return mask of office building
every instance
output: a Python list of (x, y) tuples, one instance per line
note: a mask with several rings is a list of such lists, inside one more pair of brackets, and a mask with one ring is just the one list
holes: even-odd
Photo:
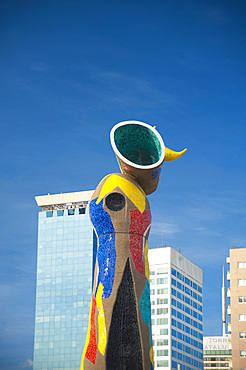
[(34, 370), (52, 370), (57, 369), (76, 370), (80, 368), (81, 357), (87, 332), (93, 277), (93, 268), (96, 255), (96, 238), (89, 220), (88, 209), (88, 203), (93, 191), (41, 196), (36, 197), (37, 204), (43, 209), (39, 212), (38, 223), (37, 277), (36, 294), (34, 356)]
[(230, 283), (230, 288), (228, 288), (227, 294), (230, 299), (230, 304), (227, 311), (232, 321), (228, 325), (228, 331), (231, 332), (232, 354), (232, 368), (236, 370), (246, 370), (246, 248), (232, 248), (230, 251), (230, 256), (226, 258), (229, 265), (229, 270), (227, 274), (227, 278)]
[(152, 333), (153, 339), (155, 367), (159, 369), (172, 369), (184, 370), (203, 369), (203, 332), (202, 277), (202, 270), (197, 266), (171, 247), (149, 249), (151, 304)]
[(221, 370), (228, 370), (232, 365), (231, 344), (230, 346), (231, 340), (230, 335), (226, 334), (228, 335), (222, 336), (208, 336), (203, 338), (204, 352), (203, 351), (204, 361), (204, 370), (209, 370), (215, 367)]
[(222, 283), (221, 293), (222, 311), (222, 318), (223, 336), (208, 336), (203, 338), (203, 348), (204, 370), (208, 370), (218, 366), (221, 370), (225, 369), (232, 368), (231, 339), (231, 335), (226, 333), (226, 304), (225, 291), (224, 272), (224, 268), (223, 266)]

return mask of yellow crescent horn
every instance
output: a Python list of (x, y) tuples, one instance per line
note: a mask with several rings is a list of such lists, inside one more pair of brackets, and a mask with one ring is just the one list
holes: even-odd
[(176, 152), (166, 147), (165, 150), (165, 156), (164, 161), (167, 162), (165, 161), (170, 161), (175, 160), (181, 157), (187, 150), (188, 149), (184, 149), (184, 150), (180, 152)]

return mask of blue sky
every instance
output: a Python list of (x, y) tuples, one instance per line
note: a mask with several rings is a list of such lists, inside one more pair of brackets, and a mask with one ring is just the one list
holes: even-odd
[(33, 348), (37, 230), (37, 214), (39, 210), (34, 200), (35, 195), (93, 189), (107, 173), (118, 172), (118, 167), (109, 142), (109, 130), (119, 121), (134, 119), (156, 125), (167, 147), (178, 150), (188, 147), (187, 153), (177, 161), (165, 164), (157, 192), (149, 196), (153, 217), (150, 247), (164, 243), (177, 249), (181, 248), (183, 254), (204, 270), (204, 335), (222, 335), (220, 300), (222, 266), (231, 246), (246, 247), (245, 223), (246, 219), (245, 100), (246, 90), (245, 1), (187, 0), (97, 1), (92, 2), (60, 0), (26, 1), (11, 0), (0, 3), (0, 40), (1, 44), (0, 63), (1, 80), (0, 97), (1, 151), (0, 162), (1, 188), (0, 331), (0, 369), (31, 368)]

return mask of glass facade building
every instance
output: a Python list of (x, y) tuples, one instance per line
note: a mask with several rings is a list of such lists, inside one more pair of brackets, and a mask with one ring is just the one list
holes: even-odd
[(155, 367), (159, 369), (175, 369), (182, 370), (203, 369), (203, 323), (202, 270), (178, 252), (170, 247), (149, 249), (151, 309), (152, 329), (154, 352)]
[(58, 195), (58, 199), (53, 196), (35, 197), (44, 209), (39, 213), (38, 228), (37, 277), (36, 290), (35, 334), (34, 347), (34, 370), (50, 370), (57, 369), (76, 370), (80, 368), (80, 363), (87, 330), (93, 279), (93, 270), (96, 254), (96, 237), (90, 224), (87, 206), (90, 192), (80, 192), (76, 195), (81, 197), (80, 203), (76, 197), (76, 201), (66, 203), (69, 194)]

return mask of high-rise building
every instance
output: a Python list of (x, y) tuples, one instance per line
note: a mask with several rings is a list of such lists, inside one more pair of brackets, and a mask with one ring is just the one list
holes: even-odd
[(225, 295), (224, 272), (224, 268), (223, 266), (222, 283), (221, 293), (222, 311), (222, 320), (223, 336), (208, 336), (203, 338), (203, 350), (204, 370), (208, 370), (218, 366), (222, 370), (232, 368), (231, 339), (231, 335), (226, 333), (226, 300)]
[(34, 370), (51, 370), (56, 369), (65, 370), (76, 370), (80, 368), (81, 357), (87, 332), (93, 277), (93, 268), (96, 255), (96, 237), (90, 224), (87, 205), (93, 191), (41, 196), (36, 197), (37, 204), (43, 209), (39, 212), (38, 229), (37, 272), (35, 326), (34, 355)]
[(179, 252), (170, 247), (163, 248), (155, 248), (149, 250), (151, 308), (152, 330), (155, 365), (158, 369), (172, 369), (184, 370), (203, 369), (203, 332), (202, 275), (202, 269), (190, 261)]
[(232, 248), (230, 251), (230, 255), (227, 259), (227, 263), (229, 264), (230, 268), (227, 274), (227, 278), (230, 282), (230, 288), (228, 288), (227, 294), (230, 299), (230, 304), (228, 307), (228, 313), (231, 317), (231, 321), (228, 326), (228, 331), (231, 332), (232, 354), (232, 367), (236, 370), (246, 370), (246, 248)]
[(231, 353), (230, 344), (231, 340), (230, 335), (226, 334), (225, 336), (211, 336), (203, 338), (204, 350), (203, 354), (204, 358), (204, 370), (210, 370), (216, 367), (222, 370), (228, 370), (231, 366)]

